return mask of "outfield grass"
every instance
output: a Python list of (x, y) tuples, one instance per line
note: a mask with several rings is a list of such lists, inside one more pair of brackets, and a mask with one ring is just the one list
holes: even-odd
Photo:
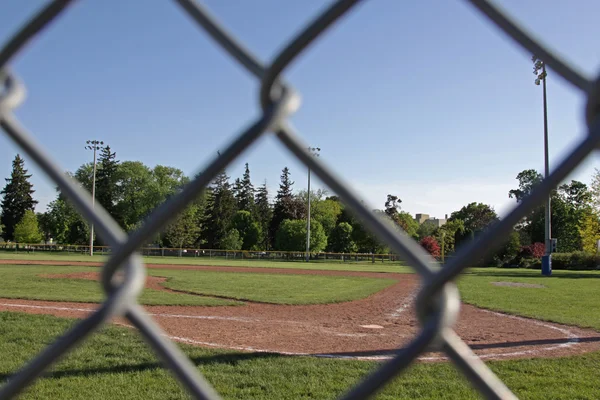
[[(83, 400), (116, 398), (141, 399), (185, 399), (189, 398), (167, 371), (160, 368), (154, 356), (137, 334), (125, 328), (108, 326), (56, 365), (53, 371), (30, 387), (21, 398), (26, 399), (58, 398)], [(182, 345), (182, 348), (208, 380), (225, 399), (335, 399), (379, 364), (373, 362), (323, 359), (308, 357), (289, 357), (260, 353), (243, 354)], [(587, 355), (556, 359), (538, 359), (489, 362), (490, 368), (522, 399), (596, 399), (600, 390), (600, 352)], [(0, 376), (3, 381), (72, 324), (72, 320), (47, 316), (2, 312), (0, 316), (0, 353), (11, 357), (0, 357)], [(377, 398), (384, 399), (475, 399), (481, 398), (450, 363), (422, 363), (416, 365), (389, 385)]]
[[(470, 270), (457, 281), (463, 301), (480, 307), (544, 320), (590, 328), (600, 329), (600, 313), (597, 308), (600, 301), (600, 272), (592, 271), (554, 271), (551, 277), (540, 277), (540, 271), (533, 270), (488, 268)], [(544, 288), (538, 288), (495, 286), (491, 282), (517, 282), (544, 285)]]
[[(199, 257), (162, 257), (152, 256), (143, 258), (145, 264), (195, 265), (270, 268), (329, 270), (379, 272), (410, 273), (415, 271), (410, 267), (405, 266), (398, 262), (353, 262), (344, 262), (333, 260), (312, 261), (308, 263), (299, 261), (278, 261), (253, 259), (234, 259)], [(61, 262), (59, 261), (68, 261), (102, 262), (107, 260), (108, 256), (97, 255), (89, 256), (77, 254), (57, 254), (40, 252), (34, 253), (17, 253), (0, 251), (0, 259), (11, 260), (28, 260), (37, 261), (41, 260)]]
[[(366, 297), (396, 283), (394, 279), (311, 275), (255, 274), (191, 270), (153, 269), (148, 271), (149, 275), (167, 277), (164, 287), (192, 293), (279, 304), (320, 304), (353, 300)], [(98, 272), (101, 268), (89, 267), (54, 266), (0, 265), (0, 297), (40, 300), (90, 302), (99, 302), (103, 297), (99, 283), (84, 279), (50, 278), (39, 277), (40, 274), (64, 274), (78, 272)], [(140, 299), (142, 304), (157, 305), (231, 305), (238, 303), (233, 301), (181, 293), (171, 293), (149, 289), (145, 289)]]

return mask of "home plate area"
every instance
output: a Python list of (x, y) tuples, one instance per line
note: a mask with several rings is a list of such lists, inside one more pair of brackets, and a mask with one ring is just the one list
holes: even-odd
[[(276, 305), (248, 302), (241, 306), (201, 307), (197, 306), (144, 306), (172, 340), (194, 345), (243, 351), (278, 353), (288, 355), (309, 355), (323, 357), (383, 360), (392, 357), (395, 352), (417, 335), (420, 329), (414, 310), (415, 296), (419, 288), (419, 276), (412, 274), (385, 274), (398, 283), (364, 299), (341, 303), (321, 305)], [(600, 342), (592, 339), (599, 335), (594, 331), (498, 313), (463, 304), (455, 329), (458, 335), (483, 359), (497, 359), (564, 356), (598, 350)], [(0, 310), (83, 318), (98, 306), (87, 303), (77, 303), (0, 299)], [(238, 268), (243, 272), (299, 274), (298, 270), (263, 269), (259, 272), (256, 268)], [(377, 273), (335, 271), (335, 275), (382, 277)], [(445, 361), (444, 354), (428, 353), (420, 357), (422, 361)], [(334, 274), (333, 271), (301, 270), (301, 274)], [(114, 323), (129, 326), (127, 321), (119, 319)], [(153, 287), (159, 287), (158, 282), (146, 282)], [(195, 267), (199, 269), (215, 269), (219, 267)], [(227, 267), (227, 271), (234, 272), (235, 268)]]

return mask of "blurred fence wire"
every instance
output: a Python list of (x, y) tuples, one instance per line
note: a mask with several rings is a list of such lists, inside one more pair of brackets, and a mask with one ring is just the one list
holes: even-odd
[[(125, 234), (102, 207), (93, 208), (91, 196), (74, 182), (16, 119), (13, 112), (25, 99), (25, 87), (7, 66), (15, 55), (69, 6), (71, 0), (53, 0), (6, 42), (0, 53), (0, 125), (4, 132), (33, 159), (70, 199), (82, 215), (95, 226), (98, 234), (111, 248), (109, 259), (102, 268), (102, 284), (106, 294), (105, 300), (95, 312), (68, 331), (12, 376), (0, 390), (0, 398), (10, 398), (19, 394), (57, 360), (91, 335), (94, 331), (114, 317), (121, 316), (129, 320), (164, 364), (194, 398), (215, 399), (220, 398), (191, 361), (164, 335), (162, 330), (137, 302), (145, 281), (145, 269), (138, 250), (199, 194), (212, 179), (264, 133), (272, 134), (342, 199), (372, 232), (376, 234), (420, 274), (423, 286), (415, 303), (422, 329), (393, 359), (385, 363), (344, 394), (344, 399), (363, 399), (377, 392), (403, 371), (424, 351), (444, 351), (480, 393), (487, 398), (510, 399), (516, 397), (458, 336), (452, 328), (459, 310), (459, 293), (452, 281), (474, 261), (480, 259), (500, 246), (513, 226), (544, 199), (600, 142), (599, 110), (599, 81), (590, 81), (554, 54), (491, 3), (484, 0), (466, 0), (492, 23), (570, 83), (584, 92), (588, 99), (586, 110), (588, 134), (541, 184), (508, 215), (475, 241), (459, 249), (454, 257), (441, 268), (414, 240), (384, 224), (363, 206), (352, 190), (318, 158), (312, 157), (287, 119), (299, 108), (299, 96), (293, 87), (283, 79), (283, 73), (292, 61), (335, 22), (354, 7), (359, 0), (337, 0), (292, 39), (270, 64), (265, 64), (222, 26), (204, 7), (193, 0), (175, 0), (199, 26), (237, 62), (253, 74), (260, 83), (259, 101), (263, 112), (252, 124), (242, 130), (235, 140), (215, 159), (180, 193), (157, 208), (143, 226), (129, 235)], [(124, 278), (116, 284), (112, 278), (117, 271), (122, 271)]]

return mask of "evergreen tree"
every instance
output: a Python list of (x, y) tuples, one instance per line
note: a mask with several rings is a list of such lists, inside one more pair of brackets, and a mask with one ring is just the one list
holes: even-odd
[[(252, 184), (250, 176), (249, 165), (247, 162), (245, 165), (245, 171), (241, 181), (239, 181), (239, 190), (236, 191), (237, 206), (239, 210), (249, 211), (254, 218), (256, 213), (254, 200), (255, 192), (254, 186)], [(236, 180), (236, 185), (238, 184), (238, 180)]]
[(102, 148), (99, 160), (96, 183), (96, 199), (106, 210), (110, 214), (115, 217), (116, 211), (115, 207), (118, 199), (118, 185), (117, 187), (119, 161), (116, 160), (116, 153), (111, 152), (110, 146)]
[(270, 224), (273, 217), (273, 211), (268, 197), (269, 195), (266, 182), (266, 180), (263, 185), (258, 188), (256, 192), (255, 206), (256, 214), (256, 219), (261, 229), (261, 236), (259, 240), (259, 245), (263, 250), (268, 250), (272, 238), (269, 233)]
[(23, 217), (28, 210), (33, 211), (37, 203), (32, 196), (34, 192), (33, 187), (29, 180), (31, 176), (26, 173), (28, 172), (24, 167), (24, 161), (18, 153), (12, 164), (13, 168), (11, 173), (11, 177), (6, 179), (7, 183), (3, 190), (0, 193), (3, 197), (2, 204), (2, 213), (0, 216), (0, 224), (3, 225), (2, 236), (7, 241), (14, 240), (14, 231), (17, 224)]
[(274, 245), (276, 234), (283, 221), (287, 219), (292, 220), (296, 219), (295, 202), (292, 192), (292, 187), (294, 183), (290, 178), (290, 174), (289, 170), (286, 166), (282, 171), (281, 180), (273, 208), (273, 215), (269, 229), (269, 233), (272, 245)]
[(205, 213), (203, 236), (208, 247), (217, 249), (222, 247), (224, 240), (232, 227), (233, 218), (236, 211), (236, 203), (228, 177), (225, 171), (222, 171), (214, 180), (207, 197), (207, 205)]

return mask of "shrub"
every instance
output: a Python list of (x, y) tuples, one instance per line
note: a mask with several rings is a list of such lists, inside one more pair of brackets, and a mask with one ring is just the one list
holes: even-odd
[(523, 246), (521, 249), (519, 256), (521, 258), (541, 258), (545, 253), (545, 245), (539, 241), (528, 246)]
[[(595, 270), (599, 268), (600, 264), (600, 256), (596, 254), (591, 254), (581, 251), (577, 252), (567, 253), (552, 253), (552, 270)], [(541, 269), (541, 260), (536, 258), (523, 258), (520, 263), (520, 267), (535, 269)]]
[(420, 245), (435, 258), (439, 258), (440, 256), (440, 247), (437, 241), (434, 237), (430, 236), (426, 236), (428, 237), (424, 237), (420, 242)]

